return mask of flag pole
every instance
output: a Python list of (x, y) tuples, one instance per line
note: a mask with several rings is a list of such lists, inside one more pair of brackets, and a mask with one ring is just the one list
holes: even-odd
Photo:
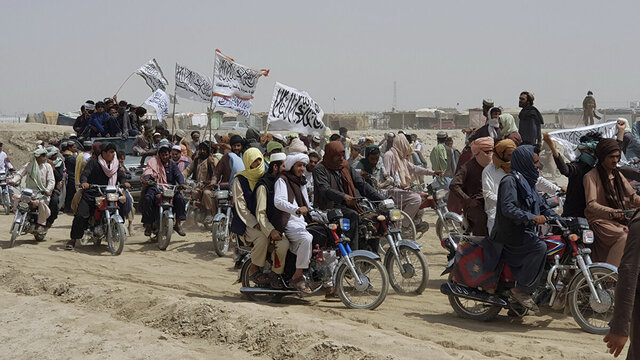
[(126, 82), (136, 73), (134, 72), (130, 74), (121, 85), (116, 92), (114, 96), (118, 96), (117, 95)]
[(212, 125), (211, 125), (213, 118), (215, 109), (214, 96), (214, 91), (213, 93), (215, 80), (216, 66), (216, 52), (214, 49), (214, 62), (213, 71), (212, 84), (211, 82), (212, 88), (212, 94), (210, 105), (211, 116), (209, 118), (207, 129), (208, 133), (208, 137), (209, 141), (212, 141), (211, 137)]
[(174, 84), (174, 101), (173, 105), (172, 124), (172, 129), (171, 134), (172, 132), (172, 138), (175, 134), (175, 124), (176, 120), (175, 117), (176, 101), (177, 103), (176, 89), (177, 85)]

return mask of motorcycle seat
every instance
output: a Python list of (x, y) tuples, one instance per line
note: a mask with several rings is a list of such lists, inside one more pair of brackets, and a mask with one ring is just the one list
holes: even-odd
[(483, 242), (482, 241), (486, 238), (485, 236), (481, 236), (461, 235), (454, 235), (454, 241), (455, 239), (458, 243), (461, 241), (466, 241), (479, 245)]

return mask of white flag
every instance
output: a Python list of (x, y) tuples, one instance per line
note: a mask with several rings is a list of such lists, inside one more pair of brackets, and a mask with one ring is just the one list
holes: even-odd
[(306, 134), (323, 135), (325, 126), (322, 120), (324, 113), (317, 103), (306, 92), (298, 90), (276, 82), (274, 89), (273, 97), (268, 116), (268, 122), (272, 130), (286, 130)]
[(249, 117), (252, 104), (250, 100), (241, 99), (235, 96), (229, 97), (219, 97), (215, 96), (215, 106), (229, 108), (233, 110), (246, 117)]
[(210, 103), (212, 99), (212, 88), (211, 79), (187, 68), (176, 63), (175, 75), (176, 87), (176, 95), (188, 99), (205, 103)]
[(576, 150), (582, 136), (586, 135), (587, 133), (595, 131), (600, 133), (603, 138), (616, 138), (617, 132), (616, 121), (570, 129), (554, 131), (549, 133), (552, 139), (563, 147), (565, 157), (571, 161), (575, 160), (577, 156)]
[(213, 89), (214, 96), (218, 96), (227, 97), (236, 96), (242, 99), (252, 99), (260, 76), (268, 76), (270, 70), (257, 70), (235, 63), (233, 59), (226, 56), (216, 49)]
[(165, 92), (158, 88), (144, 103), (153, 107), (156, 111), (159, 121), (162, 122), (162, 120), (167, 118), (169, 113), (169, 106), (170, 102), (169, 97)]
[(156, 91), (158, 89), (166, 90), (168, 83), (167, 79), (165, 78), (161, 69), (155, 59), (151, 59), (150, 61), (145, 64), (136, 71), (137, 74), (144, 78), (147, 84), (151, 89), (152, 91)]

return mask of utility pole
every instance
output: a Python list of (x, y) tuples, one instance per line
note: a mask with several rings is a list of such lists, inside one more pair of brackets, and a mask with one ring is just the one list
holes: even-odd
[(394, 79), (393, 88), (393, 99), (392, 108), (392, 112), (395, 112), (397, 109), (397, 84), (395, 80)]

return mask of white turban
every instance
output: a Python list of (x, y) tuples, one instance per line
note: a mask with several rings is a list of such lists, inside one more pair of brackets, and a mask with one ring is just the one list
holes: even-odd
[(309, 158), (307, 154), (301, 153), (297, 153), (288, 155), (287, 156), (284, 163), (286, 171), (290, 171), (294, 164), (298, 162), (303, 162), (306, 166), (309, 162)]

